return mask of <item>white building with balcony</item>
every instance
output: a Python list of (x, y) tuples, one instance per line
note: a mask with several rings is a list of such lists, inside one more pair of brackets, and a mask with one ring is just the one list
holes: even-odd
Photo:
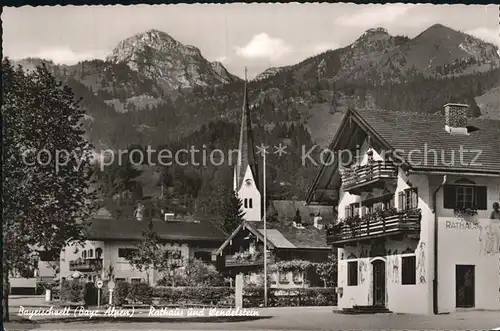
[(307, 203), (333, 205), (338, 208), (339, 222), (328, 230), (328, 243), (338, 248), (338, 307), (353, 312), (364, 309), (383, 310), (404, 313), (433, 314), (448, 313), (463, 309), (477, 309), (500, 310), (500, 219), (490, 219), (493, 203), (500, 200), (500, 121), (467, 118), (467, 105), (449, 104), (444, 107), (444, 116), (372, 110), (348, 110), (330, 147), (333, 155), (338, 156), (334, 162), (327, 162), (321, 169), (308, 193)]
[[(83, 246), (76, 244), (66, 247), (62, 252), (60, 258), (60, 274), (62, 278), (70, 278), (76, 273), (90, 280), (101, 279), (108, 279), (112, 277), (116, 280), (122, 280), (131, 282), (138, 281), (147, 281), (147, 275), (131, 266), (126, 257), (135, 249), (135, 244), (142, 239), (142, 233), (148, 227), (148, 221), (133, 219), (122, 220), (110, 218), (93, 219), (86, 233), (87, 240)], [(191, 258), (197, 258), (211, 263), (211, 253), (220, 246), (227, 236), (220, 228), (207, 221), (206, 222), (191, 220), (155, 220), (152, 225), (162, 244), (171, 252), (170, 258), (180, 264)], [(157, 272), (153, 272), (150, 276), (149, 283), (154, 284), (162, 277)]]

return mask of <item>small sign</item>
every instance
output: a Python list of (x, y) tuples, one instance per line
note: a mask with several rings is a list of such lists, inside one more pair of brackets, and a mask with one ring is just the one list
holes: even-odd
[(111, 281), (108, 282), (108, 286), (107, 284), (109, 290), (114, 290), (115, 286), (115, 282), (111, 280)]
[(99, 288), (99, 289), (103, 287), (103, 281), (102, 280), (98, 280), (96, 283), (97, 288)]

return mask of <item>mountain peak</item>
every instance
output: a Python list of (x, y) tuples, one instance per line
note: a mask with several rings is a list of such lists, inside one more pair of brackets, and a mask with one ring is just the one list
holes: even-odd
[(150, 29), (121, 41), (113, 50), (107, 60), (113, 63), (124, 63), (128, 65), (130, 69), (141, 73), (151, 79), (160, 81), (168, 89), (175, 89), (181, 87), (206, 86), (228, 83), (235, 80), (235, 77), (228, 73), (221, 63), (214, 67), (203, 57), (200, 51), (197, 47), (184, 44), (176, 40), (167, 33), (156, 29)]
[(381, 27), (376, 27), (378, 28), (373, 28), (369, 29), (364, 32), (365, 35), (384, 34), (388, 35), (389, 34), (387, 30), (385, 28)]

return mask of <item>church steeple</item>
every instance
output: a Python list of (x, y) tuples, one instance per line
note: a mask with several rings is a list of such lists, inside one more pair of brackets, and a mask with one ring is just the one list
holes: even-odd
[(237, 163), (235, 169), (235, 191), (239, 191), (243, 184), (243, 182), (247, 169), (250, 168), (255, 181), (255, 185), (258, 186), (258, 171), (257, 162), (255, 154), (254, 140), (251, 123), (250, 109), (248, 103), (247, 78), (247, 68), (245, 68), (245, 74), (244, 95), (242, 111), (240, 134), (238, 149), (239, 150)]

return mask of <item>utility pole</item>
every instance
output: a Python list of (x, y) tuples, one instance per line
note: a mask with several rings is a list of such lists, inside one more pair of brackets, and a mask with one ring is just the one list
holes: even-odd
[(264, 239), (264, 307), (268, 307), (268, 298), (267, 283), (268, 279), (267, 270), (267, 234), (266, 211), (266, 151), (267, 150), (263, 149), (263, 205)]

